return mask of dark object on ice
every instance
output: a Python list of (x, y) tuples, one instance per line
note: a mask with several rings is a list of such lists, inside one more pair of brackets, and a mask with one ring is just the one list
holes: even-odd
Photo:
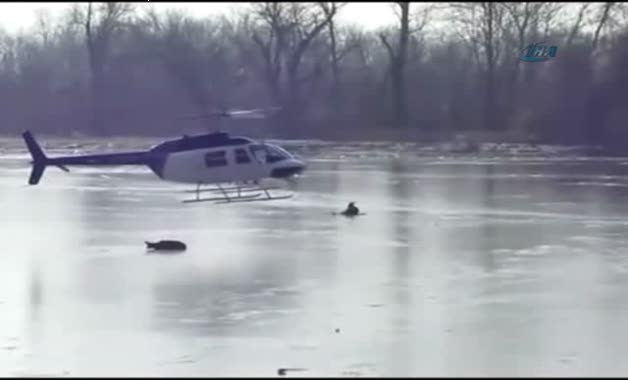
[(349, 216), (355, 216), (359, 214), (359, 209), (353, 204), (356, 202), (350, 202), (346, 210), (341, 213), (342, 215)]
[(158, 250), (177, 251), (181, 251), (186, 250), (186, 245), (182, 242), (171, 240), (162, 240), (158, 242), (153, 243), (146, 241), (145, 243), (148, 249)]
[(284, 376), (286, 373), (286, 371), (305, 371), (308, 369), (302, 368), (279, 368), (277, 372), (279, 374), (277, 375)]
[(355, 202), (350, 202), (346, 209), (344, 211), (340, 212), (333, 212), (330, 214), (335, 215), (342, 215), (348, 217), (352, 217), (360, 215), (366, 215), (365, 213), (361, 213), (357, 207), (355, 206)]
[(336, 333), (339, 333), (340, 331), (339, 327), (338, 329), (337, 327), (335, 330)]

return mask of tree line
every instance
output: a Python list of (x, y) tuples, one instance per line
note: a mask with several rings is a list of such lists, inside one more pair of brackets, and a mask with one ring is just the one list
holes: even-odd
[[(0, 133), (13, 134), (25, 129), (59, 135), (82, 133), (88, 135), (176, 135), (189, 128), (204, 128), (222, 123), (216, 120), (182, 121), (180, 116), (230, 108), (281, 107), (281, 111), (259, 125), (267, 132), (288, 136), (319, 136), (343, 134), (359, 138), (382, 131), (407, 136), (408, 131), (425, 135), (482, 132), (546, 142), (572, 144), (589, 143), (617, 147), (628, 137), (628, 126), (624, 125), (628, 111), (628, 7), (623, 3), (563, 3), (541, 2), (499, 3), (390, 3), (397, 14), (393, 24), (379, 30), (366, 30), (358, 25), (338, 22), (338, 15), (351, 10), (343, 3), (251, 3), (245, 10), (229, 15), (200, 18), (182, 11), (157, 12), (138, 8), (136, 3), (75, 3), (56, 19), (41, 11), (35, 26), (26, 32), (11, 34), (0, 30)], [(528, 45), (539, 41), (558, 48), (556, 57), (544, 62), (523, 62), (518, 58)]]

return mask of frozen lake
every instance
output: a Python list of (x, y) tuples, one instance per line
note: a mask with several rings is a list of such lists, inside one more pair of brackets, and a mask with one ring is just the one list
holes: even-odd
[[(309, 163), (292, 200), (231, 205), (182, 204), (181, 186), (162, 182), (144, 168), (75, 169), (70, 174), (48, 167), (39, 186), (25, 186), (29, 173), (26, 154), (18, 141), (0, 151), (0, 363), (0, 376), (277, 376), (278, 367), (305, 368), (304, 372), (287, 372), (293, 376), (626, 376), (628, 368), (624, 355), (628, 350), (628, 159), (586, 158), (576, 155), (497, 155), (457, 156), (395, 145), (318, 145), (297, 150)], [(144, 240), (176, 239), (186, 242), (188, 251), (173, 255), (146, 254)], [(353, 219), (332, 216), (330, 212), (342, 210), (352, 200), (368, 215)]]

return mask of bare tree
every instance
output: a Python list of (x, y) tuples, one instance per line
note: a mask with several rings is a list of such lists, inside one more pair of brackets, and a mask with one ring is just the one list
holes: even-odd
[(550, 37), (550, 35), (558, 26), (560, 18), (559, 16), (563, 16), (566, 6), (564, 3), (550, 2), (543, 2), (545, 3), (540, 3), (537, 10), (535, 19), (538, 20), (537, 26), (541, 28), (542, 26), (542, 34), (539, 29), (539, 35), (542, 35), (541, 39), (545, 40)]
[(343, 59), (352, 51), (362, 47), (362, 36), (360, 32), (353, 28), (348, 28), (338, 27), (332, 13), (338, 13), (347, 3), (338, 3), (332, 2), (330, 3), (320, 3), (326, 17), (327, 16), (332, 16), (328, 24), (329, 49), (332, 78), (331, 91), (331, 96), (329, 96), (329, 101), (333, 112), (337, 114), (343, 107), (343, 88), (341, 83), (342, 79), (341, 67)]
[[(257, 17), (262, 23), (261, 30), (254, 30), (252, 36), (253, 41), (258, 45), (264, 62), (264, 76), (274, 102), (278, 104), (283, 104), (283, 96), (281, 82), (281, 77), (283, 65), (281, 60), (283, 52), (286, 48), (286, 37), (287, 27), (286, 14), (287, 12), (285, 4), (277, 3), (258, 3), (254, 10)], [(266, 35), (264, 38), (262, 34)]]
[(403, 127), (407, 126), (407, 105), (404, 75), (408, 57), (408, 47), (411, 34), (422, 30), (426, 24), (426, 19), (418, 25), (415, 30), (411, 29), (410, 2), (396, 2), (396, 8), (399, 21), (399, 32), (397, 42), (393, 44), (390, 40), (390, 36), (383, 32), (379, 34), (380, 39), (385, 47), (389, 57), (389, 72), (391, 80), (392, 92), (393, 122), (396, 127)]
[(17, 76), (17, 67), (15, 45), (16, 45), (15, 40), (12, 36), (8, 35), (4, 30), (0, 29), (0, 72), (8, 78)]
[[(256, 3), (255, 13), (266, 31), (266, 38), (261, 37), (261, 33), (254, 33), (253, 39), (259, 47), (265, 62), (267, 81), (271, 89), (271, 94), (277, 99), (282, 101), (290, 118), (302, 110), (303, 105), (301, 101), (300, 86), (317, 75), (321, 70), (320, 63), (315, 63), (309, 74), (300, 75), (300, 71), (303, 61), (303, 57), (315, 38), (325, 29), (336, 14), (338, 7), (331, 7), (326, 14), (321, 7), (315, 4), (297, 3)], [(281, 73), (285, 72), (286, 84), (285, 95), (281, 83)]]
[(341, 57), (339, 56), (336, 27), (333, 15), (345, 4), (343, 3), (330, 2), (330, 3), (323, 2), (319, 3), (326, 17), (330, 17), (328, 24), (328, 28), (330, 47), (330, 51), (332, 74), (332, 96), (330, 97), (332, 104), (336, 111), (341, 107), (341, 101), (340, 70), (339, 66)]
[[(503, 3), (501, 4), (505, 11), (503, 22), (498, 26), (501, 28), (502, 36), (508, 35), (511, 28), (515, 30), (515, 35), (517, 54), (522, 54), (526, 43), (535, 42), (539, 32), (536, 28), (542, 23), (544, 26), (543, 34), (545, 38), (549, 35), (550, 28), (555, 17), (562, 5), (553, 3), (541, 2), (526, 2), (522, 3)], [(512, 63), (507, 84), (506, 101), (506, 113), (512, 118), (516, 117), (517, 94), (519, 79), (520, 69), (522, 62), (513, 54), (510, 60)]]
[(526, 42), (529, 32), (533, 20), (539, 18), (543, 9), (548, 6), (548, 3), (538, 2), (534, 3), (528, 2), (522, 3), (502, 3), (502, 5), (506, 11), (506, 15), (511, 22), (515, 26), (518, 46), (518, 50), (522, 50)]
[(41, 8), (36, 10), (35, 15), (36, 19), (35, 24), (36, 32), (41, 38), (44, 46), (48, 46), (53, 33), (52, 17), (49, 11), (45, 8)]
[(292, 107), (294, 112), (298, 112), (302, 110), (300, 88), (304, 82), (310, 80), (322, 71), (321, 62), (315, 62), (309, 73), (303, 76), (300, 75), (300, 68), (303, 62), (303, 57), (315, 38), (329, 25), (338, 10), (338, 7), (332, 7), (326, 12), (320, 12), (320, 9), (310, 5), (295, 3), (291, 3), (290, 11), (291, 21), (289, 30), (290, 44), (290, 52), (287, 58), (287, 74), (289, 93)]
[(82, 26), (84, 31), (91, 77), (91, 81), (93, 128), (95, 133), (104, 134), (105, 130), (104, 109), (103, 110), (106, 68), (111, 48), (112, 41), (115, 34), (124, 24), (125, 19), (132, 11), (133, 5), (129, 3), (118, 3), (114, 2), (94, 4), (90, 2), (85, 6), (76, 4), (73, 9), (74, 22)]
[(204, 77), (205, 69), (203, 60), (194, 41), (194, 34), (204, 34), (205, 30), (197, 30), (200, 26), (195, 23), (183, 14), (178, 12), (169, 12), (166, 16), (164, 22), (157, 27), (162, 31), (162, 37), (157, 51), (160, 59), (170, 76), (186, 91), (193, 102), (201, 113), (208, 112), (209, 98), (207, 78)]
[(585, 13), (591, 4), (589, 3), (585, 3), (580, 6), (578, 13), (570, 30), (566, 43), (566, 47), (569, 48), (571, 47), (576, 36), (580, 33), (584, 18)]
[(591, 46), (593, 52), (597, 47), (600, 36), (601, 31), (608, 22), (609, 21), (611, 9), (617, 4), (613, 2), (606, 2), (601, 5), (600, 14), (597, 22), (597, 26), (595, 30), (594, 35)]
[(484, 108), (483, 112), (485, 128), (493, 129), (497, 127), (495, 116), (498, 114), (496, 107), (496, 90), (495, 81), (496, 67), (500, 56), (502, 40), (504, 8), (502, 4), (489, 2), (473, 3), (452, 4), (454, 18), (463, 28), (463, 36), (470, 40), (472, 48), (477, 49), (477, 59), (482, 61), (485, 68)]
[(495, 90), (495, 69), (500, 53), (500, 37), (498, 32), (504, 9), (497, 4), (492, 2), (482, 2), (480, 5), (482, 12), (482, 40), (487, 62), (485, 103), (484, 118), (487, 128), (492, 129), (497, 128), (495, 117), (496, 113)]

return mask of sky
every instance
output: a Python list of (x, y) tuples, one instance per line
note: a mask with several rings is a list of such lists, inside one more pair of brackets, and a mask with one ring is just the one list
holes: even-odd
[[(0, 2), (0, 28), (10, 33), (14, 33), (22, 29), (27, 30), (34, 24), (37, 9), (47, 9), (54, 17), (70, 6), (70, 2), (45, 3), (29, 2), (18, 3)], [(369, 29), (373, 29), (394, 23), (395, 17), (391, 3), (348, 3), (338, 16), (338, 22), (360, 24)], [(154, 7), (159, 10), (165, 10), (175, 8), (187, 9), (192, 14), (200, 17), (213, 14), (227, 13), (233, 8), (247, 6), (247, 3), (220, 3), (216, 2), (198, 3), (173, 2), (169, 3), (164, 2), (154, 3), (148, 2), (144, 3), (137, 3), (138, 7)]]

